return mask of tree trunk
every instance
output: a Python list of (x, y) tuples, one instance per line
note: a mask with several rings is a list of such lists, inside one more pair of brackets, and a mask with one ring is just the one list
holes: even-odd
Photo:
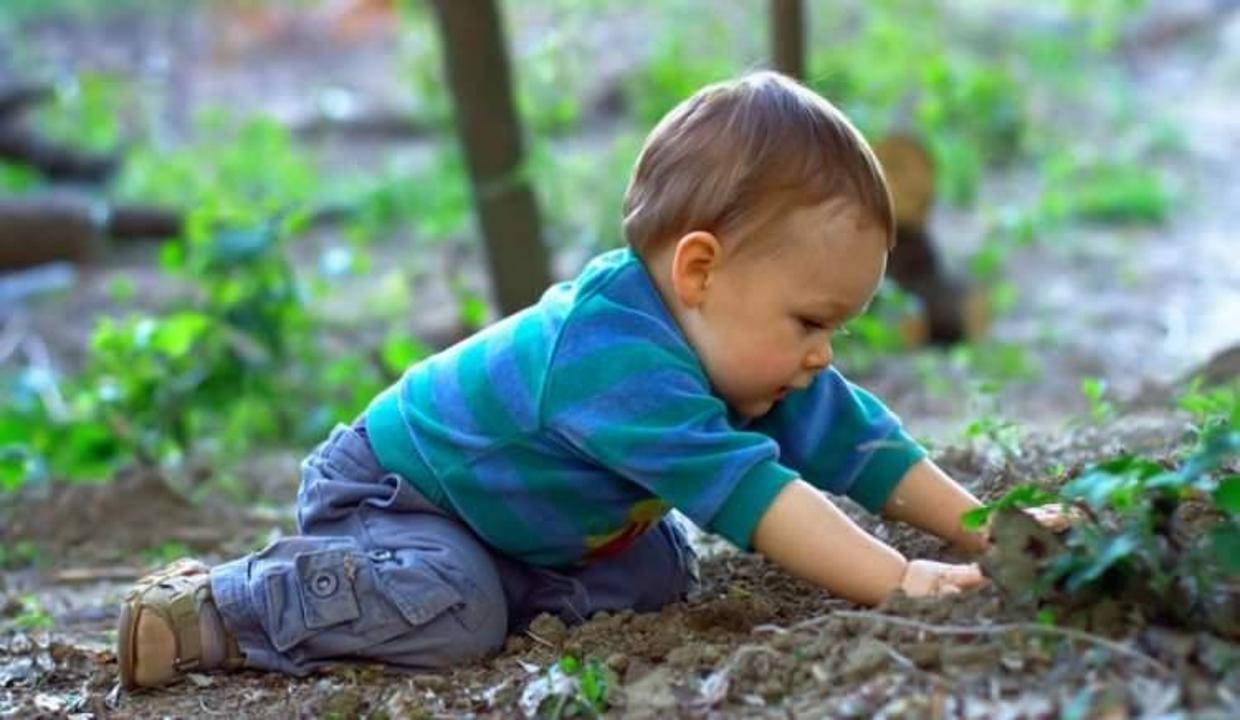
[(805, 41), (804, 8), (802, 0), (770, 0), (770, 15), (771, 37), (774, 66), (777, 71), (798, 80), (805, 80)]
[(536, 301), (550, 282), (549, 260), (541, 239), (538, 207), (524, 168), (521, 130), (516, 113), (502, 20), (497, 0), (434, 0), (433, 5), (440, 29), (442, 52), (453, 97), (459, 138), (464, 148), (478, 217), (483, 231), (494, 294), (502, 312), (508, 315)]

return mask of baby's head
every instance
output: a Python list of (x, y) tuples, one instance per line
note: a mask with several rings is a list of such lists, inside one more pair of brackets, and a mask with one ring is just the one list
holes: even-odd
[(716, 390), (734, 410), (747, 417), (762, 416), (789, 391), (807, 386), (832, 360), (831, 336), (845, 321), (863, 310), (879, 284), (894, 237), (893, 209), (880, 166), (863, 137), (833, 105), (793, 81), (774, 73), (762, 72), (704, 88), (667, 114), (650, 134), (638, 160), (624, 200), (624, 232), (629, 245), (642, 258)]

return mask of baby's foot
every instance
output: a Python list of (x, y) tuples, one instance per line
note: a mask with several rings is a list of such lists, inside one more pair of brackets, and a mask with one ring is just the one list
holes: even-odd
[(139, 580), (123, 601), (118, 630), (118, 661), (121, 684), (127, 690), (169, 684), (191, 671), (240, 666), (242, 657), (235, 640), (227, 633), (211, 598), (209, 567), (197, 560), (182, 559)]

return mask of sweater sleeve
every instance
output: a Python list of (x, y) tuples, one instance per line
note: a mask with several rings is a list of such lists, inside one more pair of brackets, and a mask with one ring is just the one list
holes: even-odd
[(925, 450), (904, 431), (898, 418), (873, 395), (854, 385), (832, 368), (818, 375), (811, 387), (789, 395), (768, 414), (755, 422), (749, 428), (772, 438), (781, 448), (783, 462), (816, 487), (837, 494), (845, 494), (872, 512), (878, 512), (909, 468), (926, 456)]

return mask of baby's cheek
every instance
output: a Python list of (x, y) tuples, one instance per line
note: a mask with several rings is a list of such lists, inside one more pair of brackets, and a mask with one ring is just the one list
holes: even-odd
[(748, 370), (747, 374), (751, 383), (764, 385), (771, 384), (782, 384), (787, 382), (787, 377), (790, 373), (787, 360), (775, 351), (771, 349), (755, 348), (755, 352), (749, 352), (744, 364)]

